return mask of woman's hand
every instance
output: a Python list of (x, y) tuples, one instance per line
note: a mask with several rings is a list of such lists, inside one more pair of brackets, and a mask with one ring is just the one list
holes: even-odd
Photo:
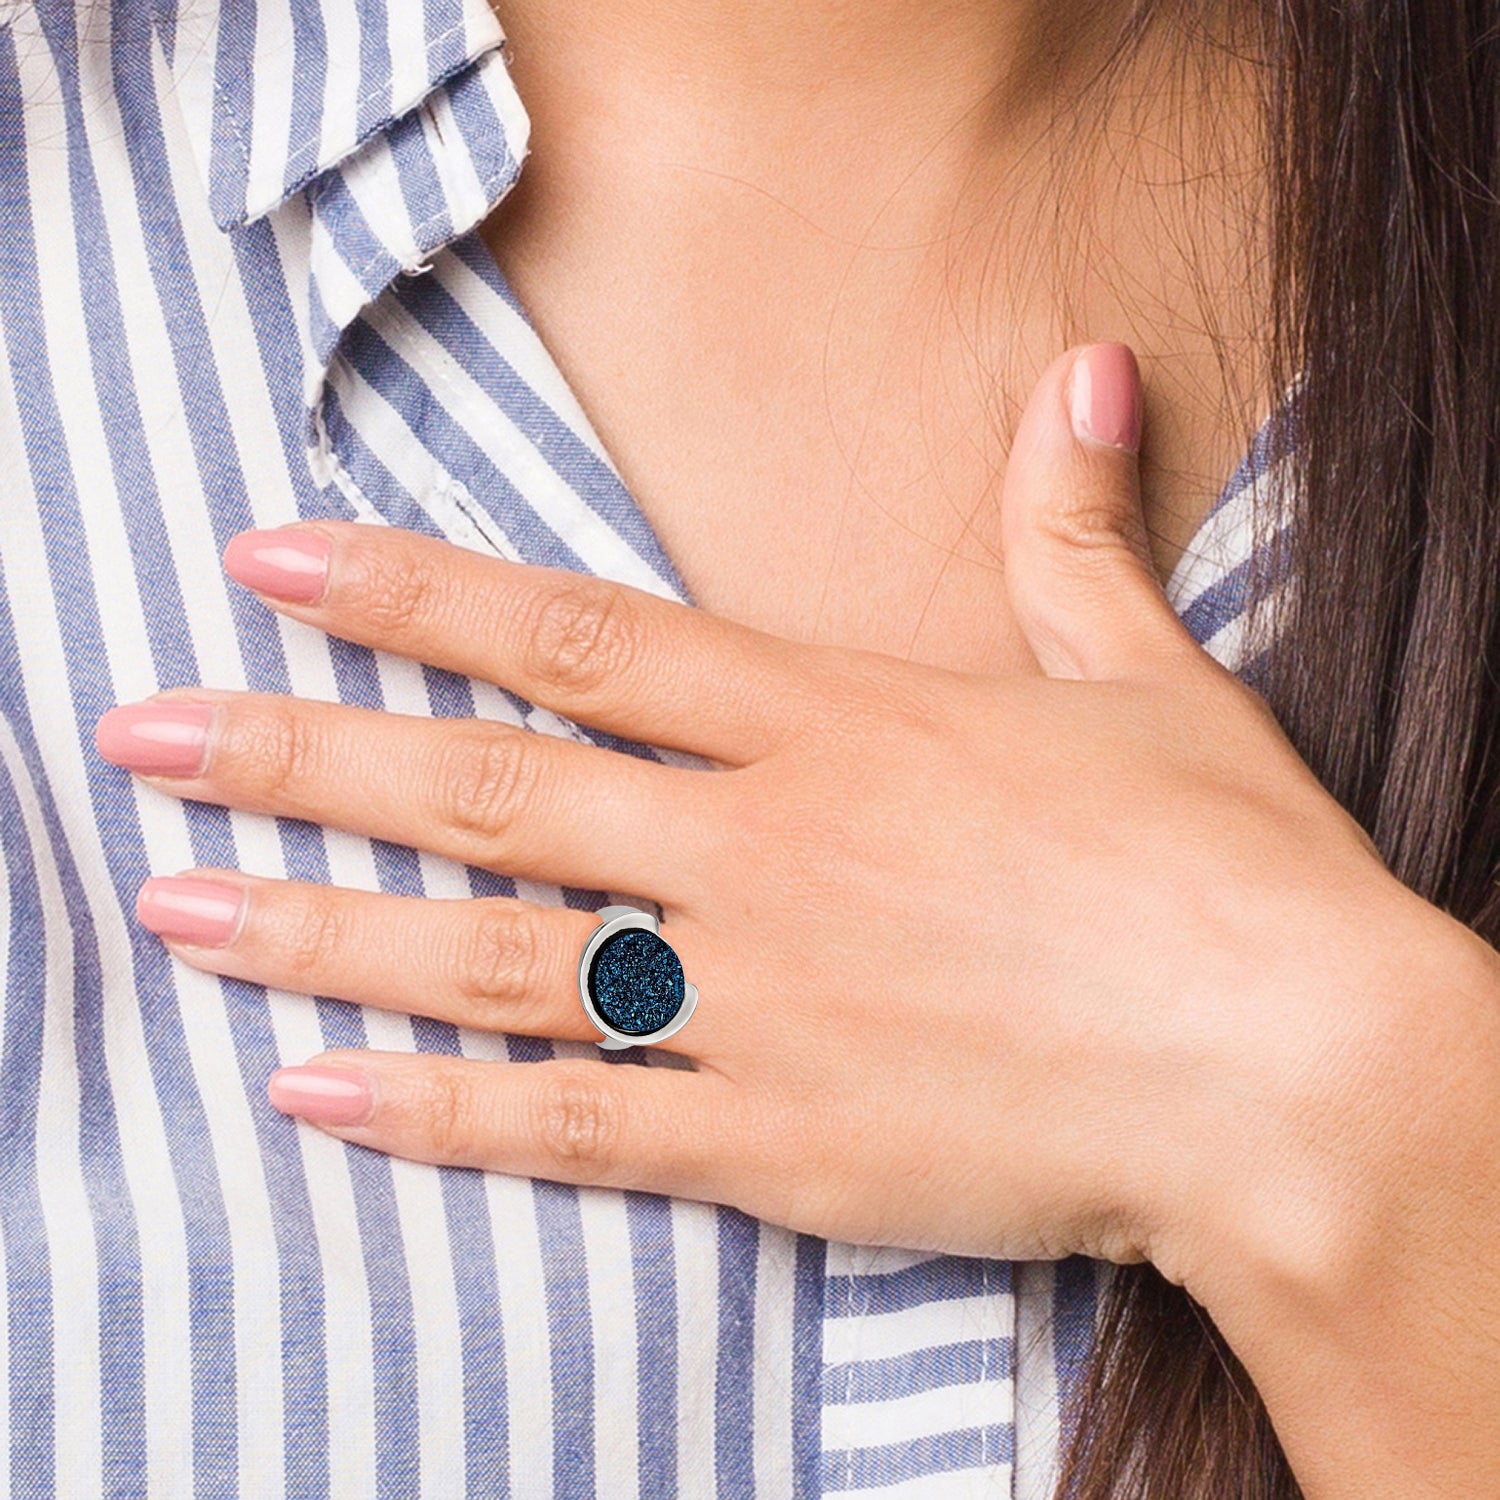
[[(1196, 647), (1151, 574), (1137, 492), (1138, 385), (1129, 351), (1105, 344), (1052, 364), (1018, 431), (1004, 490), (1006, 588), (1039, 664), (1035, 673), (999, 679), (941, 671), (866, 652), (793, 644), (607, 581), (484, 557), (395, 529), (323, 522), (235, 538), (225, 563), (283, 613), (353, 641), (498, 683), (559, 714), (635, 740), (705, 755), (718, 769), (686, 769), (490, 722), (418, 719), (262, 694), (178, 690), (103, 717), (99, 749), (170, 794), (334, 825), (535, 880), (652, 897), (701, 1001), (689, 1025), (661, 1046), (690, 1055), (696, 1069), (624, 1067), (574, 1057), (524, 1066), (371, 1052), (329, 1054), (272, 1079), (272, 1101), (344, 1139), (412, 1158), (708, 1199), (829, 1238), (1016, 1258), (1148, 1256), (1190, 1286), (1218, 1253), (1323, 1246), (1384, 1161), (1385, 1110), (1402, 1110), (1399, 1047), (1423, 990), (1465, 946), (1456, 924), (1406, 892), (1292, 749), (1261, 700)], [(575, 971), (593, 914), (510, 899), (421, 900), (204, 871), (144, 886), (139, 914), (187, 964), (222, 974), (510, 1033), (597, 1039), (579, 1004)], [(1423, 1011), (1430, 1046), (1460, 1049), (1472, 1006), (1450, 1025)]]

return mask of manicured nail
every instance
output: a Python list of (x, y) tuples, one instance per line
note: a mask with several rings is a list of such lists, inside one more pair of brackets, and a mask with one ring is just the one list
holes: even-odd
[(136, 908), (138, 918), (148, 929), (162, 937), (206, 947), (224, 947), (237, 937), (247, 903), (243, 888), (220, 881), (182, 877), (153, 877), (145, 882), (138, 892)]
[(318, 1066), (279, 1068), (268, 1081), (268, 1097), (275, 1109), (319, 1125), (355, 1125), (365, 1120), (373, 1109), (374, 1095), (372, 1083), (364, 1073), (355, 1070)]
[(96, 726), (96, 748), (105, 760), (140, 774), (189, 777), (200, 774), (206, 757), (208, 735), (213, 709), (209, 704), (159, 701), (112, 708), (101, 717)]
[(1071, 371), (1070, 414), (1074, 433), (1080, 439), (1122, 448), (1134, 454), (1139, 450), (1142, 417), (1139, 370), (1134, 354), (1128, 346), (1114, 342), (1087, 346), (1076, 357)]
[(315, 604), (323, 593), (326, 584), (331, 543), (322, 533), (293, 527), (279, 529), (246, 531), (233, 537), (224, 551), (223, 566), (230, 577), (256, 592), (288, 603)]

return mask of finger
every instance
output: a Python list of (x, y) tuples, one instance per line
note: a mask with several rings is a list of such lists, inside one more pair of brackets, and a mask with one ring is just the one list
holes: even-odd
[(818, 688), (816, 664), (831, 648), (804, 647), (623, 584), (562, 570), (500, 560), (398, 528), (324, 521), (236, 535), (223, 554), (226, 571), (281, 611), (344, 638), (501, 685), (568, 718), (635, 740), (695, 753), (726, 764), (747, 764), (784, 742), (789, 726), (818, 716), (827, 689)]
[[(507, 898), (429, 899), (254, 877), (235, 871), (205, 868), (146, 880), (137, 895), (136, 915), (175, 955), (196, 968), (299, 994), (326, 996), (481, 1030), (595, 1042), (601, 1035), (582, 1010), (577, 980), (581, 950), (599, 922), (595, 913)], [(715, 1018), (706, 1007), (685, 1030), (657, 1044), (668, 1050), (699, 1050), (710, 1040)], [(662, 923), (662, 936), (675, 947), (693, 973), (677, 924)]]
[(1008, 461), (1002, 497), (1002, 535), (1007, 589), (1017, 619), (1045, 672), (1054, 677), (1109, 678), (1161, 672), (1198, 654), (1199, 648), (1166, 599), (1153, 568), (1140, 498), (1137, 456), (1141, 424), (1141, 390), (1135, 358), (1124, 344), (1094, 344), (1061, 356), (1043, 374), (1024, 413)]
[(718, 785), (728, 773), (682, 768), (492, 721), (424, 718), (278, 695), (185, 689), (107, 711), (95, 730), (100, 754), (176, 796), (317, 822), (532, 879), (592, 889), (645, 892), (674, 906), (694, 898), (698, 868), (720, 829)]
[(271, 1104), (343, 1139), (408, 1159), (586, 1184), (650, 1191), (706, 1201), (731, 1201), (737, 1183), (750, 1175), (743, 1134), (736, 1129), (740, 1100), (730, 1081), (712, 1070), (616, 1065), (590, 1059), (558, 1059), (532, 1063), (490, 1062), (436, 1056), (359, 1051), (324, 1054), (302, 1067), (279, 1069), (267, 1084)]

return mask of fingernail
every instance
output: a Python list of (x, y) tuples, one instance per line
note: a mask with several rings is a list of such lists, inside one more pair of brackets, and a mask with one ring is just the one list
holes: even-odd
[(168, 776), (196, 776), (203, 770), (213, 706), (205, 704), (158, 701), (113, 708), (102, 716), (96, 726), (96, 746), (102, 758), (139, 774)]
[(331, 543), (322, 533), (294, 527), (278, 529), (245, 531), (232, 538), (225, 550), (222, 563), (229, 576), (254, 591), (285, 602), (308, 604), (316, 603), (325, 591)]
[(1129, 346), (1117, 343), (1104, 343), (1086, 346), (1075, 359), (1070, 376), (1070, 413), (1073, 430), (1078, 439), (1119, 447), (1135, 454), (1139, 449), (1141, 430), (1141, 398), (1138, 365)]
[(237, 937), (247, 903), (243, 888), (223, 882), (198, 878), (154, 877), (145, 882), (138, 892), (136, 908), (138, 918), (148, 929), (160, 936), (207, 947), (224, 947)]
[(279, 1068), (268, 1081), (268, 1097), (273, 1106), (283, 1113), (296, 1116), (315, 1124), (330, 1125), (356, 1125), (367, 1119), (373, 1108), (374, 1094), (372, 1083), (365, 1074), (356, 1070), (318, 1066)]

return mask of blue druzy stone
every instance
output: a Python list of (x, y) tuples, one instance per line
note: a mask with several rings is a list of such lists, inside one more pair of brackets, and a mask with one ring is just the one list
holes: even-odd
[(593, 955), (588, 974), (589, 993), (601, 1017), (617, 1031), (632, 1035), (646, 1035), (668, 1025), (685, 1001), (685, 979), (681, 962), (673, 948), (658, 935), (646, 929), (628, 928), (611, 935)]

